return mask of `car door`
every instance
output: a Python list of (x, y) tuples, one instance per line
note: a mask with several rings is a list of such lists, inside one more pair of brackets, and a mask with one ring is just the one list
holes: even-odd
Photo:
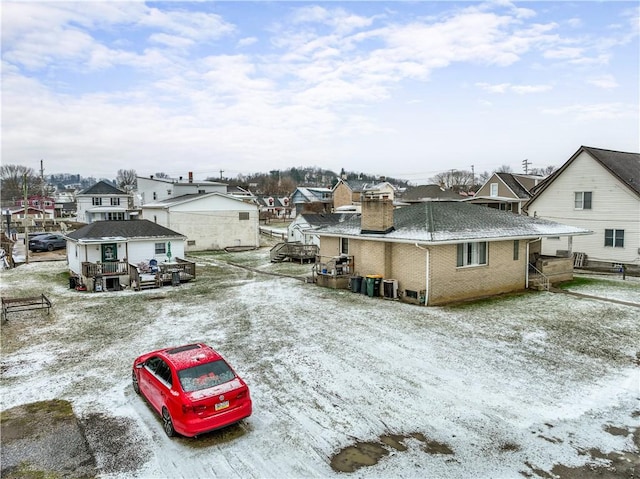
[(157, 390), (157, 385), (155, 378), (156, 371), (161, 361), (160, 357), (154, 356), (145, 361), (140, 369), (139, 376), (139, 383), (140, 391), (147, 399), (151, 403), (153, 407), (157, 409), (156, 403), (158, 394)]

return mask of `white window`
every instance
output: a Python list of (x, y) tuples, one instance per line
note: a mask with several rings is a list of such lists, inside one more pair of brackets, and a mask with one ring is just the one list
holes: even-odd
[(490, 186), (490, 196), (494, 197), (498, 196), (498, 183), (491, 183)]
[(457, 266), (460, 267), (468, 266), (487, 265), (487, 242), (471, 242), (469, 243), (462, 243), (457, 245)]
[(110, 198), (110, 202), (111, 206), (119, 206), (120, 204), (120, 198), (118, 197), (113, 197), (115, 198)]
[(166, 247), (165, 243), (155, 243), (155, 254), (165, 254), (166, 252)]
[(592, 201), (592, 192), (574, 192), (574, 207), (576, 210), (591, 209)]
[(102, 198), (98, 197), (93, 197), (92, 200), (92, 205), (95, 206), (101, 206), (102, 204)]

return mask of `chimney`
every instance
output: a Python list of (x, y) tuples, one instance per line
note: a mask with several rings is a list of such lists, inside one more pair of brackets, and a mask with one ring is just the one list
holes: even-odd
[(367, 192), (363, 195), (361, 203), (362, 212), (361, 215), (361, 234), (385, 234), (394, 230), (394, 226), (393, 201), (388, 194)]
[(188, 175), (189, 180), (188, 181), (189, 183), (193, 183), (193, 172), (189, 172)]

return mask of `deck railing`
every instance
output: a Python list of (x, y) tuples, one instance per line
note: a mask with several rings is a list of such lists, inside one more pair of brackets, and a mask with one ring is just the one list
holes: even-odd
[(98, 263), (82, 262), (82, 275), (86, 278), (94, 278), (98, 276), (110, 276), (129, 275), (129, 264), (126, 262), (110, 262)]
[(300, 242), (285, 242), (283, 243), (279, 243), (272, 247), (270, 251), (270, 256), (271, 262), (280, 261), (286, 258), (294, 259), (300, 261), (316, 259), (319, 247), (314, 244), (304, 244)]
[(531, 263), (529, 266), (531, 271), (534, 272), (529, 274), (529, 288), (533, 285), (540, 285), (544, 290), (549, 291), (551, 283), (549, 278), (534, 266)]

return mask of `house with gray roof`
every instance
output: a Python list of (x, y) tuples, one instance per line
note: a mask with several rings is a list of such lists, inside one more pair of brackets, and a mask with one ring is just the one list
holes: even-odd
[[(393, 282), (399, 300), (425, 305), (436, 305), (522, 290), (530, 286), (530, 264), (539, 260), (540, 239), (551, 236), (572, 236), (590, 234), (587, 229), (522, 215), (516, 215), (493, 209), (461, 202), (432, 201), (394, 208), (392, 200), (374, 195), (363, 197), (361, 216), (355, 216), (345, 221), (316, 229), (312, 232), (320, 237), (320, 258), (348, 258), (349, 273), (361, 278), (379, 278)], [(316, 269), (318, 285), (332, 286), (332, 275), (336, 275), (336, 268), (321, 265)], [(550, 279), (558, 281), (571, 278), (573, 263), (569, 260), (561, 276)]]
[(542, 243), (542, 253), (546, 255), (563, 255), (570, 251), (576, 254), (576, 265), (592, 268), (603, 268), (609, 271), (620, 271), (623, 267), (630, 271), (640, 272), (640, 153), (618, 151), (581, 146), (561, 167), (533, 190), (534, 196), (524, 205), (529, 216), (546, 219), (592, 230), (594, 235), (576, 237), (572, 244), (570, 238), (555, 236), (545, 238)]
[(333, 205), (332, 189), (324, 187), (308, 187), (297, 187), (290, 196), (290, 204), (293, 205), (293, 214), (296, 215), (306, 212), (323, 212), (330, 213)]
[(496, 172), (480, 187), (474, 196), (464, 200), (467, 202), (514, 213), (522, 214), (524, 205), (532, 196), (531, 191), (534, 187), (543, 181), (545, 177), (533, 175), (528, 175), (500, 172)]
[(305, 244), (314, 244), (319, 246), (319, 237), (313, 233), (314, 230), (325, 226), (343, 222), (357, 215), (357, 213), (304, 213), (299, 215), (288, 225), (287, 232), (287, 237), (289, 242), (299, 242)]
[(333, 207), (334, 211), (339, 208), (347, 206), (360, 205), (362, 195), (368, 192), (374, 192), (386, 194), (389, 198), (394, 199), (396, 194), (396, 188), (390, 183), (386, 181), (373, 182), (361, 180), (349, 180), (342, 178), (332, 187)]
[(77, 209), (76, 220), (82, 223), (91, 223), (96, 221), (113, 220), (127, 220), (139, 214), (133, 206), (133, 195), (116, 187), (108, 182), (102, 180), (82, 191), (76, 195), (76, 205)]
[(67, 259), (71, 277), (76, 285), (91, 291), (119, 290), (124, 287), (132, 286), (137, 289), (145, 285), (157, 287), (172, 279), (170, 272), (178, 272), (180, 282), (195, 278), (195, 264), (184, 259), (186, 236), (148, 220), (115, 220), (93, 222), (65, 235), (67, 242)]

